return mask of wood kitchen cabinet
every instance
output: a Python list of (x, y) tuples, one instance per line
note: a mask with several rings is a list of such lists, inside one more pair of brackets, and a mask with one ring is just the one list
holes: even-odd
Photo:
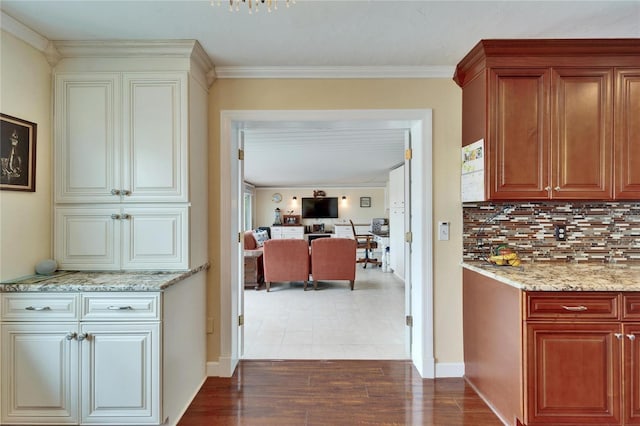
[(481, 40), (458, 65), (454, 79), (463, 88), (463, 147), (483, 138), (485, 145), (485, 196), (487, 200), (608, 199), (617, 198), (640, 199), (640, 176), (637, 165), (640, 151), (631, 141), (637, 140), (640, 133), (636, 118), (640, 108), (638, 70), (640, 63), (640, 46), (636, 40)]
[(463, 287), (465, 378), (483, 397), (505, 424), (531, 426), (554, 425), (617, 425), (624, 426), (640, 424), (640, 295), (634, 292), (523, 291), (465, 268)]

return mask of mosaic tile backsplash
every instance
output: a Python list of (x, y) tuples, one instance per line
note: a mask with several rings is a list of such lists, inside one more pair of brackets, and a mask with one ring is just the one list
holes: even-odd
[[(505, 244), (514, 249), (523, 261), (612, 263), (623, 263), (640, 262), (640, 202), (562, 202), (492, 203), (465, 203), (463, 210), (463, 257), (465, 261), (486, 259), (497, 246)], [(557, 241), (555, 237), (555, 224), (566, 225), (566, 241)]]

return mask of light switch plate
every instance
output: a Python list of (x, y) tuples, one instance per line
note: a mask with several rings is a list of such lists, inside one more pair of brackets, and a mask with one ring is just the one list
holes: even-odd
[(438, 222), (438, 240), (445, 241), (449, 240), (449, 222)]

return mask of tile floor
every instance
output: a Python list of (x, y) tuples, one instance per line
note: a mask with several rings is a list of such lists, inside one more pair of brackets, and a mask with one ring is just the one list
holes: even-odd
[(379, 268), (358, 268), (354, 291), (350, 291), (348, 281), (319, 281), (317, 292), (311, 288), (304, 292), (301, 283), (274, 283), (270, 291), (245, 289), (244, 359), (408, 359), (408, 354), (405, 349), (405, 333), (409, 329), (405, 326), (404, 297), (404, 283), (391, 273), (385, 273)]

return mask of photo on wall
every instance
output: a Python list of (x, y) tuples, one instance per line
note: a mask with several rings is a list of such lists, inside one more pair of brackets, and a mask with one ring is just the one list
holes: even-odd
[(0, 114), (0, 190), (6, 190), (35, 192), (35, 176), (36, 144), (37, 124), (4, 114)]

